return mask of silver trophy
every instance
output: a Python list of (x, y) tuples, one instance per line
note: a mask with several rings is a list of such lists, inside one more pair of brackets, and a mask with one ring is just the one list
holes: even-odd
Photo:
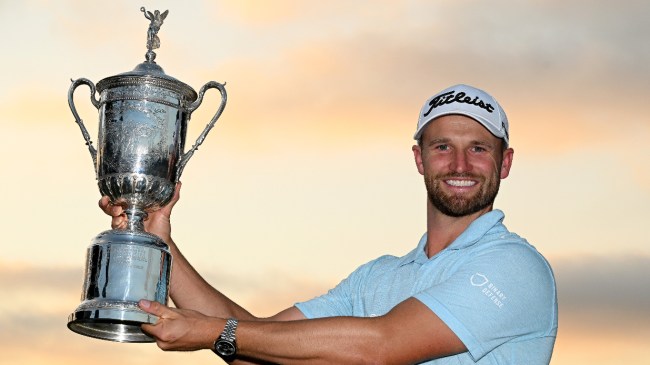
[[(160, 42), (157, 34), (168, 12), (149, 12), (144, 7), (140, 9), (151, 22), (148, 31), (146, 60), (132, 71), (103, 79), (95, 85), (87, 79), (81, 78), (73, 81), (68, 93), (69, 105), (93, 158), (100, 194), (109, 196), (112, 203), (122, 205), (128, 219), (128, 229), (104, 231), (95, 237), (88, 248), (81, 303), (69, 317), (68, 326), (73, 332), (96, 338), (121, 342), (153, 342), (152, 338), (141, 331), (140, 324), (155, 323), (156, 318), (139, 309), (137, 303), (141, 298), (167, 304), (172, 258), (167, 244), (157, 236), (145, 232), (143, 222), (149, 212), (156, 210), (170, 201), (183, 170), (192, 155), (202, 143), (222, 113), (227, 99), (224, 85), (213, 81), (206, 83), (197, 94), (191, 87), (165, 74), (162, 68), (156, 64), (153, 49), (159, 48)], [(192, 147), (186, 153), (184, 148), (188, 122), (192, 113), (201, 105), (205, 91), (212, 88), (218, 89), (222, 99), (220, 106)], [(87, 85), (91, 92), (91, 102), (99, 110), (99, 133), (97, 150), (93, 147), (91, 139), (74, 105), (73, 94), (79, 85)]]

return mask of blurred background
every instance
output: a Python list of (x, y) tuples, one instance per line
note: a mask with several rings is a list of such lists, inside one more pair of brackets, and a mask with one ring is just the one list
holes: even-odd
[[(505, 211), (507, 227), (525, 237), (552, 262), (558, 284), (560, 324), (552, 365), (647, 364), (650, 348), (650, 235), (647, 228), (650, 199), (650, 122), (647, 116), (650, 82), (649, 2), (645, 1), (363, 1), (233, 1), (85, 1), (0, 1), (0, 31), (3, 43), (0, 91), (0, 132), (2, 252), (0, 256), (0, 364), (134, 364), (221, 363), (211, 352), (163, 353), (153, 344), (122, 344), (82, 337), (66, 329), (67, 317), (79, 304), (86, 248), (94, 236), (111, 225), (97, 206), (99, 196), (91, 158), (66, 102), (70, 79), (85, 77), (94, 82), (130, 70), (144, 60), (148, 22), (139, 9), (170, 11), (161, 29), (157, 61), (168, 74), (198, 89), (208, 81), (226, 82), (229, 100), (224, 113), (183, 174), (183, 194), (173, 216), (174, 237), (192, 263), (211, 283), (258, 315), (268, 315), (328, 290), (359, 265), (383, 254), (403, 255), (414, 248), (425, 229), (425, 192), (411, 155), (412, 138), (421, 104), (432, 94), (454, 83), (468, 83), (494, 94), (508, 113), (515, 156), (511, 176), (504, 180), (495, 207)], [(187, 144), (193, 143), (218, 106), (219, 96), (213, 89), (192, 118)], [(79, 87), (74, 100), (95, 142), (98, 111), (91, 106), (88, 88)]]

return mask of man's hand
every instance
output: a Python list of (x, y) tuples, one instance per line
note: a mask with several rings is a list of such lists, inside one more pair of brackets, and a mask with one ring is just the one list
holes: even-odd
[(207, 316), (195, 311), (171, 308), (154, 301), (141, 300), (138, 305), (143, 311), (158, 316), (159, 320), (154, 324), (142, 324), (142, 330), (156, 339), (157, 344), (162, 350), (169, 351), (192, 351), (212, 348), (213, 342), (219, 335), (224, 326), (225, 321), (221, 319)]
[[(169, 244), (171, 240), (171, 233), (170, 218), (173, 207), (180, 198), (180, 193), (181, 183), (179, 182), (175, 187), (174, 195), (168, 204), (153, 212), (149, 212), (144, 222), (145, 231), (156, 235)], [(114, 229), (125, 229), (127, 226), (127, 219), (122, 205), (110, 203), (109, 197), (103, 196), (99, 201), (99, 207), (108, 215), (112, 217), (111, 226)]]

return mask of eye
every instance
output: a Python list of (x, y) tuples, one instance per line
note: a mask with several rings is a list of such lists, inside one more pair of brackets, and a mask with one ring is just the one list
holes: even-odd
[(449, 150), (449, 146), (445, 144), (442, 144), (434, 146), (434, 149), (440, 151), (445, 151)]
[(484, 147), (480, 146), (473, 146), (471, 149), (472, 152), (479, 153), (485, 152), (488, 150)]

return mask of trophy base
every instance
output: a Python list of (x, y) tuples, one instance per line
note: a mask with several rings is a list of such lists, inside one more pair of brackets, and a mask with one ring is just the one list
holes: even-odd
[(155, 340), (143, 332), (140, 327), (142, 323), (155, 323), (156, 317), (143, 312), (117, 310), (113, 309), (98, 309), (94, 310), (78, 310), (71, 314), (68, 319), (68, 328), (76, 333), (94, 338), (118, 342), (139, 343), (145, 343), (154, 342)]
[(87, 260), (82, 293), (82, 302), (68, 318), (68, 328), (79, 334), (99, 339), (120, 342), (155, 342), (153, 338), (144, 333), (139, 327), (143, 324), (155, 324), (158, 318), (141, 310), (138, 306), (139, 299), (145, 299), (166, 305), (168, 298), (169, 280), (172, 259), (167, 246), (160, 238), (145, 232), (122, 230), (109, 230), (101, 233), (94, 238), (87, 251)]

